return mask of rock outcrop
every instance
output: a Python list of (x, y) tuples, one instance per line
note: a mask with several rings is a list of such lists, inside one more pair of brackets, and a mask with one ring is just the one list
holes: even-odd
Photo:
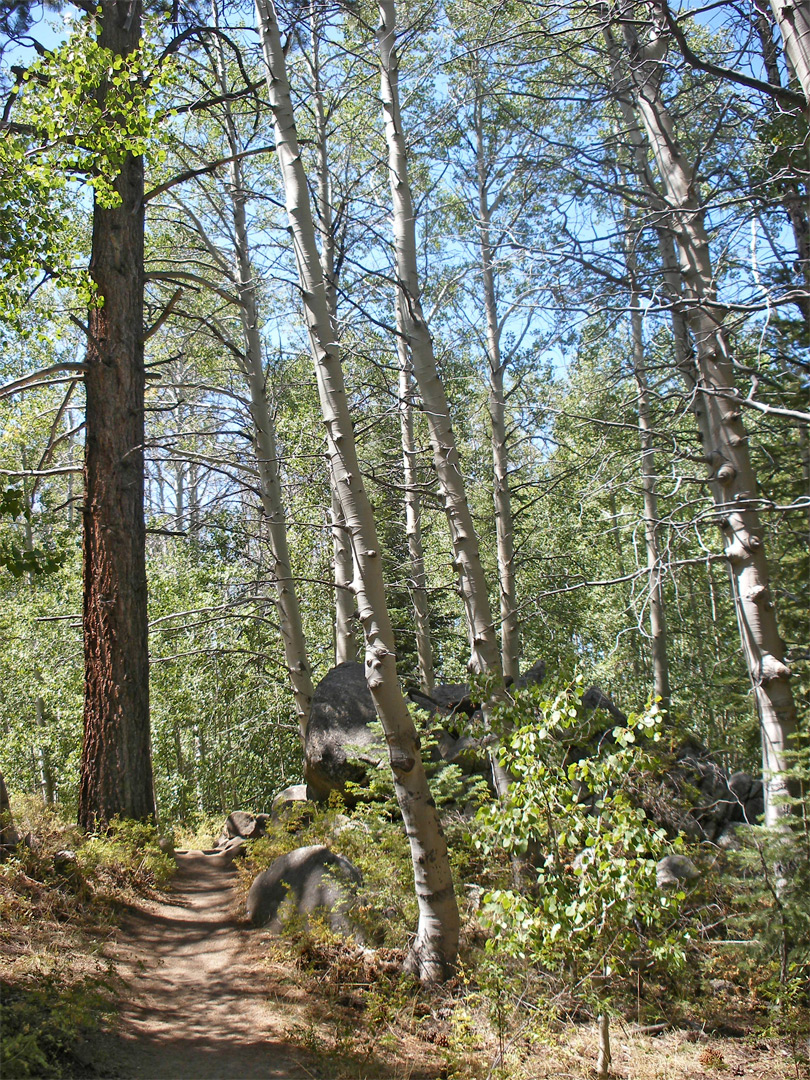
[(364, 665), (354, 662), (345, 662), (330, 670), (316, 687), (306, 731), (304, 757), (304, 777), (315, 799), (326, 800), (333, 789), (345, 794), (347, 782), (362, 782), (368, 764), (375, 768), (385, 756), (380, 738), (369, 727), (376, 719), (376, 711), (365, 678)]
[(362, 930), (351, 915), (362, 880), (361, 872), (348, 860), (321, 844), (297, 849), (279, 858), (252, 883), (247, 900), (247, 915), (254, 926), (268, 926), (272, 932), (279, 933), (290, 918), (322, 912), (333, 932), (363, 940)]

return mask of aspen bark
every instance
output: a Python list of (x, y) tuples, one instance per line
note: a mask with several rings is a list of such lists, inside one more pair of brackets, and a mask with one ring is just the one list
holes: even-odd
[[(666, 614), (662, 581), (664, 569), (659, 546), (659, 521), (657, 491), (657, 477), (643, 334), (643, 324), (640, 306), (640, 295), (633, 289), (630, 300), (633, 371), (636, 384), (639, 433), (641, 452), (641, 467), (645, 541), (649, 577), (648, 594), (654, 695), (660, 699), (661, 709), (669, 714), (671, 698), (667, 644)], [(626, 243), (626, 262), (632, 285), (636, 278), (635, 255), (628, 235)]]
[[(810, 216), (806, 198), (796, 177), (789, 174), (775, 178), (775, 185), (779, 193), (779, 199), (789, 219), (793, 233), (804, 290), (803, 295), (796, 300), (806, 324), (810, 329)], [(782, 76), (779, 63), (779, 52), (774, 36), (774, 17), (767, 0), (754, 0), (755, 13), (752, 17), (762, 51), (762, 59), (768, 82), (777, 87), (782, 87)], [(779, 114), (779, 106), (772, 99), (766, 106), (771, 117), (776, 120)]]
[[(337, 290), (331, 181), (329, 167), (327, 121), (322, 82), (319, 49), (320, 37), (316, 2), (312, 0), (310, 7), (310, 20), (312, 55), (310, 66), (313, 83), (313, 96), (317, 158), (317, 180), (316, 221), (320, 245), (320, 259), (326, 295), (326, 301), (335, 341), (338, 341), (337, 308)], [(355, 628), (356, 613), (352, 585), (354, 577), (354, 567), (351, 545), (334, 478), (330, 471), (331, 508), (335, 594), (335, 621), (334, 625), (335, 665), (356, 660), (358, 643)]]
[(798, 80), (806, 100), (810, 104), (810, 4), (805, 0), (771, 0), (771, 7), (781, 34), (785, 55), (792, 72)]
[(666, 42), (655, 38), (643, 47), (630, 20), (623, 27), (630, 62), (629, 70), (639, 112), (660, 176), (679, 255), (683, 301), (696, 352), (697, 382), (694, 407), (731, 578), (744, 655), (754, 691), (761, 725), (767, 825), (775, 825), (789, 809), (779, 801), (790, 794), (785, 774), (790, 737), (796, 729), (796, 712), (770, 590), (762, 527), (757, 510), (757, 485), (740, 410), (733, 402), (736, 390), (728, 339), (723, 325), (725, 313), (717, 298), (703, 207), (700, 203), (697, 180), (678, 143), (671, 118), (658, 90)]
[[(303, 747), (314, 690), (295, 581), (291, 567), (274, 420), (267, 397), (256, 283), (252, 264), (246, 213), (246, 196), (241, 163), (239, 157), (240, 143), (229, 103), (224, 103), (225, 126), (231, 158), (229, 191), (233, 223), (239, 308), (245, 346), (241, 359), (243, 373), (249, 388), (254, 447), (260, 480), (260, 495), (270, 541), (278, 618), (287, 670), (293, 692), (300, 739)], [(223, 95), (228, 93), (223, 51), (219, 42), (217, 59), (220, 84)], [(214, 6), (214, 22), (218, 14)]]
[(446, 395), (437, 370), (432, 340), (422, 309), (416, 249), (415, 224), (399, 100), (394, 0), (382, 0), (379, 4), (380, 22), (377, 33), (381, 63), (381, 90), (388, 154), (388, 169), (392, 195), (397, 277), (404, 333), (412, 356), (414, 373), (424, 407), (430, 433), (434, 462), (444, 500), (454, 556), (454, 568), (457, 572), (467, 620), (471, 648), (470, 671), (502, 677), (501, 662), (480, 555), (478, 540), (470, 512)]
[(476, 87), (475, 109), (476, 163), (479, 203), (478, 225), (487, 331), (487, 355), (489, 371), (488, 407), (490, 423), (494, 486), (493, 493), (495, 516), (501, 627), (501, 661), (504, 678), (514, 681), (519, 678), (520, 640), (517, 607), (517, 594), (514, 570), (514, 525), (511, 506), (504, 384), (504, 363), (501, 352), (501, 326), (499, 321), (491, 233), (492, 211), (487, 180), (480, 89)]
[(256, 0), (256, 9), (275, 130), (276, 143), (310, 343), (326, 432), (327, 450), (342, 509), (351, 537), (356, 568), (355, 587), (361, 621), (365, 632), (367, 681), (386, 739), (396, 794), (410, 844), (420, 922), (407, 964), (424, 982), (443, 978), (455, 962), (458, 946), (459, 920), (446, 844), (438, 814), (429, 790), (419, 751), (419, 741), (397, 678), (393, 632), (387, 610), (375, 521), (359, 467), (338, 345), (332, 331), (308, 188), (300, 154), (280, 33), (272, 0)]
[[(83, 531), (83, 615), (85, 671), (84, 727), (78, 810), (79, 824), (89, 829), (116, 816), (145, 820), (155, 816), (149, 720), (149, 681), (144, 504), (144, 360), (143, 343), (144, 183), (142, 158), (126, 154), (114, 186), (122, 202), (114, 209), (94, 204), (90, 272), (100, 302), (90, 307), (88, 323)], [(119, 57), (137, 53), (141, 46), (141, 0), (101, 0), (98, 10), (99, 44)]]
[(405, 492), (406, 534), (409, 551), (410, 572), (409, 589), (412, 601), (419, 673), (421, 690), (429, 695), (434, 687), (435, 680), (432, 643), (430, 634), (427, 586), (421, 530), (421, 501), (418, 488), (417, 453), (414, 435), (413, 411), (414, 407), (414, 390), (411, 363), (404, 332), (401, 298), (397, 296), (396, 306), (397, 324), (397, 351), (399, 371), (399, 412), (403, 459), (403, 472)]

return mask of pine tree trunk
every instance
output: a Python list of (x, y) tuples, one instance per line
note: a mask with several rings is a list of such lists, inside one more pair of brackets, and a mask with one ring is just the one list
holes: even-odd
[(725, 312), (716, 299), (713, 270), (697, 181), (677, 142), (671, 119), (658, 90), (665, 43), (657, 39), (641, 47), (633, 22), (627, 21), (623, 28), (630, 61), (630, 73), (639, 112), (661, 177), (678, 250), (686, 316), (695, 345), (698, 382), (694, 406), (719, 524), (723, 535), (745, 659), (753, 687), (761, 725), (766, 803), (766, 823), (773, 826), (789, 809), (781, 802), (789, 793), (786, 777), (788, 741), (796, 728), (796, 711), (775, 616), (761, 524), (757, 510), (757, 486), (740, 409), (733, 401), (736, 391), (728, 341), (723, 325)]
[[(233, 222), (240, 318), (244, 336), (245, 350), (242, 356), (242, 367), (249, 389), (254, 446), (260, 481), (260, 495), (270, 541), (276, 597), (275, 601), (287, 670), (293, 692), (301, 742), (303, 747), (314, 691), (296, 585), (291, 566), (274, 422), (267, 395), (256, 282), (252, 265), (246, 213), (246, 195), (239, 152), (240, 144), (230, 107), (226, 101), (224, 108), (226, 131), (232, 160), (230, 164), (230, 198)], [(218, 41), (218, 64), (220, 87), (224, 96), (227, 92), (224, 57), (221, 45)], [(217, 13), (215, 7), (213, 16), (216, 23)]]
[[(127, 154), (114, 185), (122, 205), (112, 208), (94, 205), (90, 272), (100, 302), (90, 306), (86, 377), (85, 482), (83, 545), (85, 699), (78, 816), (80, 825), (88, 829), (115, 816), (145, 820), (155, 816), (149, 722), (149, 686), (144, 504), (144, 431), (143, 270), (144, 244), (143, 159)], [(140, 0), (101, 0), (98, 17), (100, 45), (120, 57), (140, 50)]]
[(14, 825), (8, 793), (2, 773), (0, 773), (0, 859), (2, 859), (7, 851), (17, 846), (19, 842), (19, 835)]
[(387, 610), (380, 554), (373, 515), (360, 470), (339, 351), (331, 325), (306, 179), (300, 155), (279, 28), (272, 0), (256, 0), (256, 8), (290, 227), (327, 438), (327, 450), (343, 513), (351, 536), (356, 568), (355, 588), (366, 645), (366, 678), (386, 739), (396, 794), (410, 844), (419, 912), (419, 925), (407, 964), (424, 982), (444, 978), (455, 963), (458, 948), (459, 920), (446, 844), (436, 808), (429, 790), (419, 751), (419, 741), (397, 678), (393, 632)]

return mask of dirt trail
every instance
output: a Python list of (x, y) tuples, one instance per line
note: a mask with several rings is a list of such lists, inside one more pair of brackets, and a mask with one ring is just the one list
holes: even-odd
[(133, 912), (122, 926), (115, 961), (127, 984), (116, 1033), (105, 1040), (101, 1059), (94, 1064), (107, 1076), (149, 1080), (253, 1080), (257, 1078), (299, 1078), (312, 1076), (292, 1047), (284, 1044), (285, 1033), (266, 999), (264, 977), (256, 955), (257, 942), (234, 915), (232, 888), (235, 872), (227, 856), (194, 851), (177, 854), (178, 869), (169, 903), (154, 903)]

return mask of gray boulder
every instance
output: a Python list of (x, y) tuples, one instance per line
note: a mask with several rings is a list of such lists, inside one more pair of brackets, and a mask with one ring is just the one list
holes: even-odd
[(762, 780), (754, 778), (749, 774), (740, 771), (732, 774), (728, 780), (728, 787), (731, 794), (736, 801), (737, 807), (731, 818), (732, 823), (756, 824), (758, 819), (764, 814), (764, 793)]
[(674, 854), (666, 856), (658, 861), (656, 865), (656, 884), (659, 889), (691, 881), (699, 877), (700, 873), (692, 860), (683, 855)]
[(235, 838), (250, 839), (256, 839), (265, 835), (267, 823), (271, 816), (267, 814), (255, 815), (249, 812), (241, 811), (235, 811), (230, 814), (216, 843), (217, 848), (225, 847), (229, 841)]
[(272, 933), (278, 933), (289, 919), (297, 915), (307, 916), (317, 911), (323, 912), (330, 927), (334, 932), (362, 940), (363, 935), (351, 916), (351, 910), (362, 882), (362, 874), (350, 861), (320, 844), (297, 849), (275, 860), (268, 870), (257, 876), (250, 889), (247, 900), (247, 914), (252, 924), (257, 927), (268, 925)]
[(333, 789), (345, 794), (346, 782), (360, 783), (364, 779), (367, 765), (377, 767), (385, 754), (380, 739), (369, 727), (377, 718), (372, 698), (367, 686), (363, 663), (346, 662), (330, 670), (316, 688), (306, 729), (304, 756), (304, 777), (315, 799), (326, 800)]
[(694, 740), (687, 740), (676, 752), (676, 761), (669, 775), (669, 783), (685, 800), (690, 809), (679, 826), (690, 836), (715, 842), (734, 824), (754, 824), (764, 811), (762, 782), (743, 772), (737, 772), (729, 776), (713, 759), (708, 749)]
[(313, 793), (305, 783), (288, 786), (276, 795), (271, 806), (271, 820), (275, 822), (281, 819), (287, 810), (304, 805), (313, 801)]

